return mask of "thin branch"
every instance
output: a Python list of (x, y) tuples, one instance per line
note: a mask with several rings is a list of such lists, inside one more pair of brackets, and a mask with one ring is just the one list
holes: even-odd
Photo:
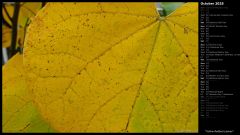
[[(2, 5), (2, 6), (8, 18), (11, 22), (13, 25), (13, 20), (9, 14), (5, 6), (5, 4)], [(11, 25), (11, 24), (10, 23), (10, 25)]]
[(18, 18), (20, 7), (20, 3), (18, 2), (17, 1), (14, 5), (13, 21), (12, 24), (12, 35), (11, 46), (11, 50), (10, 55), (11, 53), (10, 57), (11, 57), (17, 52), (16, 47), (17, 36), (18, 24)]
[(3, 25), (4, 25), (9, 28), (11, 29), (12, 27), (3, 17), (2, 20)]

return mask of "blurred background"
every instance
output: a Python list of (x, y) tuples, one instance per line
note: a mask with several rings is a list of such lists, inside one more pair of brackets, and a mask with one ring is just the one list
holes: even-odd
[(2, 5), (2, 65), (8, 61), (12, 56), (18, 52), (22, 53), (23, 49), (24, 40), (25, 38), (26, 30), (31, 21), (31, 18), (35, 16), (38, 11), (47, 3), (44, 2), (3, 2)]
[[(24, 46), (24, 41), (27, 28), (31, 22), (31, 19), (36, 15), (38, 11), (46, 5), (46, 2), (3, 2), (2, 5), (2, 65), (3, 65), (14, 55), (18, 52), (22, 53)], [(183, 2), (157, 2), (156, 5), (158, 11), (161, 16), (167, 16), (177, 8), (183, 4), (185, 3)]]

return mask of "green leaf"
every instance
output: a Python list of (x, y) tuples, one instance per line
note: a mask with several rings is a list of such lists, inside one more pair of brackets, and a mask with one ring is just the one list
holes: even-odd
[(34, 105), (33, 106), (32, 98), (27, 89), (24, 73), (22, 60), (22, 56), (19, 53), (14, 56), (4, 65), (2, 70), (3, 74), (3, 80), (2, 84), (3, 92), (3, 117), (2, 122), (3, 132), (54, 132), (54, 130), (50, 128), (50, 127), (42, 118)]
[(164, 11), (165, 9), (166, 15), (166, 16), (170, 14), (171, 13), (184, 4), (184, 2), (160, 2), (161, 6), (163, 9)]

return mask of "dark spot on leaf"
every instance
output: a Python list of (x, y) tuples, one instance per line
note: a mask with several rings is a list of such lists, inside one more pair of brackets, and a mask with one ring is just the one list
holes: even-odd
[(188, 29), (186, 28), (184, 28), (184, 34), (188, 34)]
[(98, 65), (101, 66), (101, 62), (99, 61), (98, 60)]

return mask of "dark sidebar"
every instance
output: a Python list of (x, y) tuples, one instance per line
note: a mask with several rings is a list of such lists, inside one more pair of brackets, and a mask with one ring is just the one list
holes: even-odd
[(203, 0), (199, 2), (199, 133), (216, 133), (225, 134), (236, 133), (240, 134), (239, 118), (240, 116), (239, 106), (240, 102), (240, 94), (239, 96), (240, 88), (240, 44), (239, 42), (240, 38), (240, 34), (239, 30), (240, 22), (239, 20), (240, 16), (239, 12), (240, 8), (239, 4), (235, 3), (232, 1), (218, 1), (210, 0), (206, 1)]

